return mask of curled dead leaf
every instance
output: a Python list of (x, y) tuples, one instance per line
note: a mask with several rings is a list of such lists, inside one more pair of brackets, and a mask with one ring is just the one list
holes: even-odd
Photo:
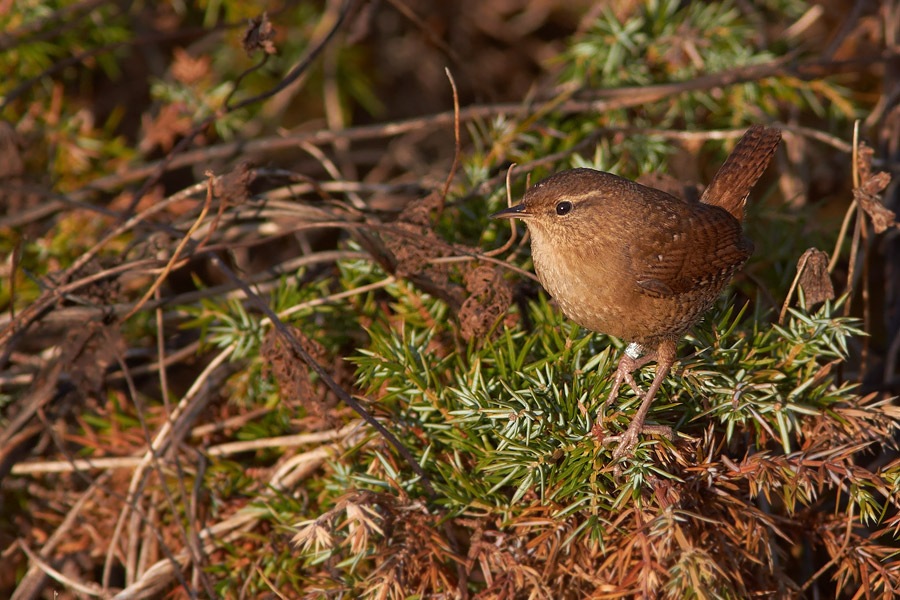
[(894, 212), (884, 206), (881, 199), (881, 194), (891, 181), (890, 175), (885, 172), (877, 172), (873, 173), (871, 168), (874, 151), (863, 143), (859, 146), (857, 164), (860, 180), (859, 186), (853, 190), (854, 198), (865, 213), (869, 215), (876, 233), (881, 233), (896, 224), (896, 216)]
[(472, 269), (465, 274), (465, 281), (466, 289), (470, 294), (463, 304), (459, 312), (460, 331), (462, 338), (468, 341), (484, 336), (506, 312), (513, 299), (512, 290), (494, 266), (482, 265)]
[(801, 257), (798, 262), (799, 278), (799, 285), (802, 289), (808, 306), (812, 306), (830, 299), (834, 299), (835, 295), (828, 268), (829, 257), (826, 253), (815, 248), (809, 248)]
[(275, 54), (277, 50), (273, 42), (276, 32), (268, 18), (267, 13), (263, 12), (262, 14), (249, 21), (248, 27), (245, 31), (242, 37), (241, 42), (244, 49), (251, 57), (256, 50), (262, 50), (267, 54)]

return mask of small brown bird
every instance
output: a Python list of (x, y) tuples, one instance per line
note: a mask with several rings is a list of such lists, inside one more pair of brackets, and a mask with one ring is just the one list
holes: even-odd
[[(643, 425), (654, 397), (676, 358), (676, 343), (710, 307), (733, 274), (744, 265), (754, 249), (752, 243), (743, 237), (741, 224), (748, 195), (765, 170), (782, 137), (779, 129), (754, 125), (745, 133), (698, 201), (682, 199), (609, 173), (583, 168), (564, 171), (542, 180), (527, 191), (521, 203), (491, 215), (495, 218), (522, 218), (529, 229), (534, 264), (539, 280), (569, 318), (585, 328), (630, 341), (618, 365), (610, 393), (600, 412), (616, 396), (623, 381), (628, 383), (643, 400), (625, 433), (603, 440), (620, 442), (612, 457), (619, 458), (633, 448), (641, 431), (672, 434), (670, 428)], [(648, 392), (641, 392), (631, 373), (654, 359), (659, 366)]]

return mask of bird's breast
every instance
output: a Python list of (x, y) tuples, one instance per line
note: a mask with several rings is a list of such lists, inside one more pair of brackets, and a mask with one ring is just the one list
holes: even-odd
[(532, 237), (532, 252), (536, 273), (543, 286), (566, 316), (585, 328), (629, 340), (636, 339), (632, 324), (634, 317), (631, 310), (639, 299), (634, 283), (627, 275), (628, 268), (623, 255), (591, 249), (578, 248), (554, 249), (543, 244), (540, 235)]

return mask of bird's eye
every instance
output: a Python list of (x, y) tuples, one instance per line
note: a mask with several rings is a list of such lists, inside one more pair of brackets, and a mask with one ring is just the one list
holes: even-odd
[(560, 201), (556, 206), (556, 213), (561, 216), (566, 214), (570, 212), (572, 208), (572, 203), (568, 201)]

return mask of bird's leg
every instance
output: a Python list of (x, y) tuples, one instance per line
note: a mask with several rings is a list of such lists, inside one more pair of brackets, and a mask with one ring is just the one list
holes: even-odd
[(618, 441), (619, 445), (613, 453), (613, 460), (617, 459), (629, 452), (637, 443), (639, 434), (645, 430), (672, 438), (672, 429), (664, 426), (645, 426), (644, 422), (653, 400), (658, 390), (674, 363), (676, 356), (676, 346), (674, 341), (666, 340), (661, 343), (654, 354), (658, 365), (655, 377), (649, 389), (645, 395), (639, 408), (625, 432), (619, 435), (606, 437), (602, 442)]
[(618, 364), (609, 395), (601, 407), (600, 412), (601, 418), (606, 408), (612, 400), (616, 398), (621, 385), (624, 380), (634, 391), (638, 396), (642, 396), (644, 392), (639, 387), (633, 378), (632, 373), (655, 359), (655, 351), (641, 357), (643, 349), (638, 343), (630, 343), (626, 348)]
[(626, 381), (638, 397), (642, 397), (645, 393), (637, 384), (632, 373), (655, 359), (655, 351), (642, 356), (644, 350), (639, 344), (632, 342), (626, 348), (618, 364), (608, 396), (601, 406), (598, 413), (598, 420), (592, 428), (591, 432), (599, 441), (604, 439), (604, 428), (603, 424), (607, 407), (617, 396), (622, 383)]

